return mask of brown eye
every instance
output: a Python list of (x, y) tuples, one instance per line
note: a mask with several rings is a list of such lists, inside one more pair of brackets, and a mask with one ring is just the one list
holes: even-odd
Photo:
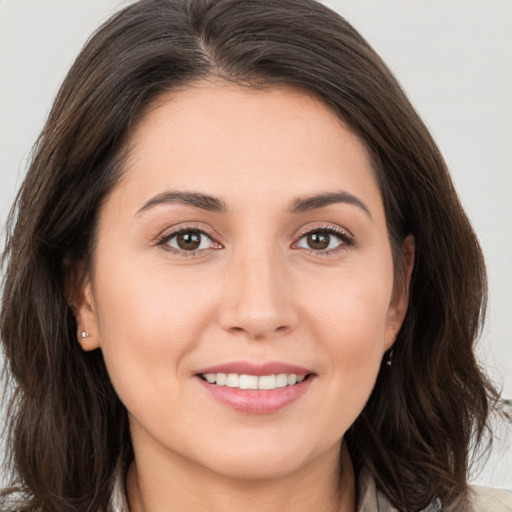
[(309, 250), (313, 252), (326, 253), (334, 253), (347, 247), (353, 245), (353, 240), (346, 232), (332, 228), (324, 228), (313, 230), (303, 234), (297, 243), (296, 247)]
[(198, 232), (186, 232), (176, 235), (176, 242), (179, 249), (186, 250), (194, 250), (198, 249), (201, 243), (201, 234)]
[(308, 246), (312, 249), (319, 250), (326, 250), (329, 246), (331, 236), (327, 233), (311, 233), (307, 235), (307, 242)]
[(214, 248), (220, 248), (221, 246), (212, 240), (212, 238), (203, 231), (194, 229), (183, 229), (167, 236), (160, 241), (160, 245), (166, 245), (172, 250), (184, 252), (191, 252)]

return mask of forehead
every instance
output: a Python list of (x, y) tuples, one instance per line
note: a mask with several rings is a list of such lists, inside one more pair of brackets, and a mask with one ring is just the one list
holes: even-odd
[(257, 89), (216, 82), (203, 81), (163, 94), (152, 103), (134, 129), (129, 142), (130, 155), (125, 168), (125, 181), (132, 182), (139, 196), (155, 194), (167, 188), (203, 190), (213, 195), (246, 201), (248, 193), (251, 197), (286, 195), (301, 195), (324, 189), (349, 188), (351, 193), (373, 195), (372, 199), (380, 200), (380, 194), (365, 146), (331, 109), (322, 102), (301, 90), (285, 87)]

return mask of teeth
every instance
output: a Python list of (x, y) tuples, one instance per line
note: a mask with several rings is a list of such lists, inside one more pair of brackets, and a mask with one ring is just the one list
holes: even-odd
[(239, 387), (239, 378), (238, 374), (235, 374), (231, 373), (233, 374), (228, 374), (226, 377), (226, 381), (225, 383), (227, 387)]
[(278, 374), (280, 375), (276, 375), (276, 382), (275, 380), (276, 387), (280, 388), (281, 387), (286, 387), (288, 384), (288, 378), (287, 374)]
[(300, 383), (305, 379), (305, 375), (287, 374), (268, 375), (260, 376), (232, 373), (228, 374), (222, 373), (209, 373), (202, 375), (208, 383), (223, 386), (242, 389), (251, 389), (270, 390), (283, 387), (290, 386)]
[(258, 389), (267, 390), (275, 389), (276, 387), (276, 376), (274, 375), (269, 375), (267, 376), (260, 376), (258, 379)]
[(293, 385), (297, 383), (297, 375), (293, 374), (289, 374), (288, 376), (287, 374), (287, 384), (289, 385)]
[(217, 374), (209, 373), (211, 374), (205, 374), (204, 377), (206, 378), (207, 382), (211, 383), (215, 383), (216, 381)]
[(258, 377), (253, 375), (240, 375), (239, 380), (239, 385), (240, 389), (258, 389)]

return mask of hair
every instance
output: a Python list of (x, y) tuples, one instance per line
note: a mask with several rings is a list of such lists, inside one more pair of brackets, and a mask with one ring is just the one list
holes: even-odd
[(486, 300), (486, 276), (482, 252), (455, 191), (443, 159), (432, 138), (389, 69), (361, 35), (343, 18), (314, 0), (140, 0), (118, 12), (92, 36), (72, 66), (60, 90), (33, 153), (29, 169), (10, 214), (3, 263), (5, 270), (0, 333), (7, 361), (12, 396), (8, 413), (11, 486), (3, 491), (4, 503), (18, 497), (16, 510), (49, 511), (109, 511), (115, 467), (125, 467), (133, 457), (126, 412), (110, 382), (100, 350), (83, 352), (76, 340), (77, 324), (67, 297), (66, 284), (70, 269), (84, 269), (92, 252), (100, 207), (122, 174), (128, 136), (154, 100), (164, 92), (212, 77), (247, 87), (296, 87), (326, 103), (366, 145), (381, 190), (397, 277), (405, 273), (401, 245), (409, 233), (415, 238), (415, 264), (410, 283), (408, 312), (394, 346), (392, 369), (383, 364), (368, 403), (345, 437), (357, 474), (365, 467), (374, 476), (377, 487), (399, 511), (422, 509), (437, 496), (448, 511), (464, 504), (472, 446), (484, 439), (489, 427), (489, 415), (499, 396), (478, 366), (473, 348), (483, 320)]

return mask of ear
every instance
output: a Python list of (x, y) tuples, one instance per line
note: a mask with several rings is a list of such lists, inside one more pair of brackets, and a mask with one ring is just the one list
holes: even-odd
[(77, 338), (83, 350), (88, 351), (94, 350), (100, 347), (98, 320), (92, 285), (89, 272), (84, 272), (83, 269), (65, 263), (65, 285), (68, 299), (68, 303), (72, 310), (76, 320), (77, 328)]
[(402, 245), (402, 259), (405, 265), (403, 276), (399, 276), (395, 281), (392, 299), (388, 310), (388, 314), (386, 330), (385, 350), (388, 350), (393, 344), (403, 323), (407, 311), (409, 296), (409, 289), (411, 277), (414, 266), (415, 242), (413, 235), (408, 235), (405, 239)]

